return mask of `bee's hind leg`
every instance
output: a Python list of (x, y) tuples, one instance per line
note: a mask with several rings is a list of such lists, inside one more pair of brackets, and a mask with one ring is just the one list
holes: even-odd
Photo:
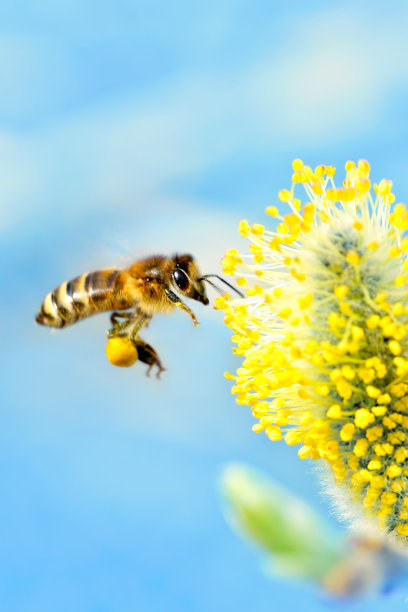
[(156, 375), (159, 380), (160, 374), (165, 370), (156, 351), (152, 346), (145, 342), (138, 336), (134, 337), (133, 335), (132, 340), (136, 347), (138, 354), (138, 359), (145, 363), (149, 366), (146, 372), (146, 375), (149, 376), (153, 366), (157, 366), (158, 370)]
[(139, 360), (145, 363), (149, 366), (145, 375), (149, 376), (154, 365), (158, 368), (157, 375), (159, 379), (161, 372), (165, 370), (157, 353), (153, 347), (141, 339), (138, 335), (139, 329), (150, 322), (151, 316), (141, 315), (137, 310), (134, 312), (112, 312), (110, 319), (113, 327), (107, 333), (108, 338), (117, 337), (122, 337), (129, 338), (137, 349)]

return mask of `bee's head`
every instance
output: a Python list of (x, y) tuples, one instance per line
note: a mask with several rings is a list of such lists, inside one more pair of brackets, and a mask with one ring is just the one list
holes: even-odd
[(206, 292), (203, 280), (201, 279), (201, 275), (194, 257), (188, 254), (176, 255), (174, 258), (175, 265), (171, 274), (171, 279), (177, 289), (185, 296), (198, 301), (206, 305), (209, 303)]

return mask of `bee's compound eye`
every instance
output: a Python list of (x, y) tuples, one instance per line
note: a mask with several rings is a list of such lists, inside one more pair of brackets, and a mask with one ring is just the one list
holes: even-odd
[(184, 271), (178, 268), (176, 268), (173, 273), (173, 278), (176, 284), (180, 290), (186, 290), (189, 285), (189, 281)]

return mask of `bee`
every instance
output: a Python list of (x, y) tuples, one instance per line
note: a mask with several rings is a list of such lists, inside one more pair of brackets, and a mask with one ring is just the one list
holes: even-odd
[[(159, 357), (154, 348), (142, 340), (138, 334), (141, 328), (147, 325), (154, 314), (171, 312), (177, 307), (188, 313), (194, 324), (198, 325), (197, 318), (190, 308), (183, 302), (179, 294), (207, 305), (209, 303), (204, 282), (211, 284), (218, 291), (222, 293), (209, 278), (216, 277), (242, 296), (240, 292), (218, 275), (210, 274), (202, 276), (194, 257), (188, 254), (169, 256), (155, 255), (139, 260), (126, 269), (109, 268), (86, 273), (62, 284), (47, 294), (36, 317), (37, 323), (56, 328), (63, 328), (95, 314), (112, 311), (111, 318), (112, 328), (107, 333), (108, 341), (119, 338), (129, 347), (129, 340), (136, 351), (136, 358), (148, 365), (147, 375), (155, 365), (158, 369), (157, 376), (164, 370)], [(117, 365), (131, 365), (135, 359), (127, 364), (117, 363)]]

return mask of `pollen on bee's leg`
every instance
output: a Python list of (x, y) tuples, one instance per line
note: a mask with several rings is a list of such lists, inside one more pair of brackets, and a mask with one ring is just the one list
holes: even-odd
[(121, 367), (130, 367), (138, 360), (138, 352), (136, 347), (130, 338), (119, 336), (107, 338), (106, 353), (108, 359), (113, 365)]

